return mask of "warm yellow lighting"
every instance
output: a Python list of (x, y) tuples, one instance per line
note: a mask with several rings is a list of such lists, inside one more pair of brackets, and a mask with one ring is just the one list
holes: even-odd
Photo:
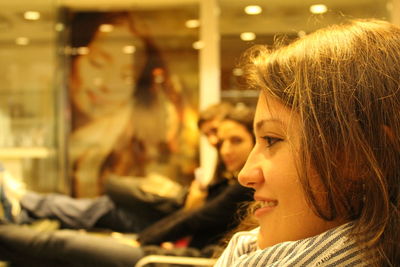
[(89, 53), (89, 48), (87, 47), (78, 47), (76, 52), (77, 52), (78, 55), (85, 55)]
[(327, 12), (327, 6), (322, 4), (317, 4), (315, 5), (311, 5), (310, 8), (310, 12), (314, 14), (322, 14)]
[(99, 77), (94, 77), (93, 80), (93, 84), (98, 87), (101, 87), (104, 83), (104, 82), (103, 78)]
[(256, 34), (252, 32), (244, 32), (240, 34), (240, 38), (244, 41), (251, 41), (255, 39), (256, 38)]
[(124, 46), (123, 49), (123, 53), (127, 54), (131, 54), (135, 53), (136, 49), (136, 47), (132, 45), (126, 45), (128, 46)]
[(30, 38), (24, 37), (17, 37), (15, 41), (17, 45), (22, 45), (20, 46), (27, 45), (28, 45), (30, 40), (28, 39)]
[(101, 26), (100, 24), (99, 30), (102, 32), (109, 32), (113, 31), (114, 27), (113, 25), (109, 24), (102, 24)]
[(194, 49), (198, 50), (204, 48), (204, 42), (202, 41), (197, 41), (193, 43), (192, 46)]
[(111, 235), (113, 238), (119, 239), (124, 238), (123, 234), (118, 232), (112, 232)]
[(386, 5), (386, 9), (388, 12), (392, 12), (394, 8), (393, 3), (394, 2), (387, 2)]
[(236, 76), (242, 76), (243, 74), (243, 70), (240, 68), (234, 68), (232, 72), (233, 75)]
[(192, 20), (188, 20), (185, 22), (185, 26), (188, 28), (197, 28), (201, 25), (200, 24), (199, 20), (195, 19), (190, 19)]
[(63, 23), (56, 23), (55, 28), (56, 31), (59, 32), (63, 31), (64, 29), (65, 28)]
[(36, 20), (40, 19), (40, 13), (36, 11), (25, 11), (23, 17), (24, 15), (24, 19), (29, 20)]
[(301, 30), (297, 33), (298, 37), (302, 38), (302, 37), (306, 36), (307, 33), (305, 31)]
[(246, 14), (251, 15), (256, 15), (261, 13), (262, 12), (262, 8), (260, 6), (256, 5), (248, 5), (250, 6), (246, 6), (244, 10)]

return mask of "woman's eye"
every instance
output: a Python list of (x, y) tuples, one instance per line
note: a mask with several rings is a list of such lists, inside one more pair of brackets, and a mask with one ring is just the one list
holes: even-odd
[(265, 137), (261, 137), (266, 141), (267, 145), (268, 149), (269, 148), (271, 147), (278, 142), (282, 141), (282, 139), (281, 138), (277, 138), (268, 136), (263, 136)]
[(230, 138), (232, 139), (230, 140), (232, 144), (239, 144), (243, 142), (243, 139), (238, 137), (232, 137), (234, 138)]

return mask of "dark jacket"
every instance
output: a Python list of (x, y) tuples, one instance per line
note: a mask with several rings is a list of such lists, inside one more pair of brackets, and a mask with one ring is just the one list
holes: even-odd
[[(238, 216), (238, 209), (241, 203), (252, 200), (252, 190), (242, 186), (235, 180), (229, 183), (225, 180), (219, 184), (216, 189), (210, 188), (209, 196), (202, 207), (193, 211), (187, 211), (182, 209), (172, 214), (144, 229), (138, 236), (139, 242), (143, 245), (157, 245), (167, 241), (175, 241), (190, 235), (191, 237), (190, 247), (201, 248), (216, 243), (228, 232), (236, 227), (239, 223)], [(217, 195), (213, 190), (219, 191)]]

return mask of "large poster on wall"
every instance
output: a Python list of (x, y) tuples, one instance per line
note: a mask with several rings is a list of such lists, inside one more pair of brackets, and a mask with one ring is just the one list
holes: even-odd
[[(67, 19), (70, 53), (70, 66), (68, 90), (70, 119), (69, 150), (69, 158), (72, 180), (72, 194), (77, 197), (93, 197), (103, 193), (105, 181), (112, 175), (119, 176), (143, 177), (150, 175), (161, 175), (180, 182), (192, 175), (198, 164), (198, 133), (196, 125), (197, 115), (197, 52), (190, 46), (196, 37), (193, 33), (179, 38), (168, 34), (168, 25), (171, 25), (170, 33), (177, 32), (174, 14), (168, 15), (166, 10), (160, 11), (143, 10), (116, 12), (68, 11)], [(175, 14), (174, 10), (168, 11)]]

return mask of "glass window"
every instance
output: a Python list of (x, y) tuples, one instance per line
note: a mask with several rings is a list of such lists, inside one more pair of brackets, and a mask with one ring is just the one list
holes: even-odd
[(0, 159), (6, 170), (16, 178), (25, 181), (29, 187), (39, 191), (52, 191), (65, 189), (63, 165), (59, 157), (61, 147), (59, 141), (57, 99), (57, 88), (54, 83), (55, 79), (56, 59), (55, 52), (57, 35), (54, 27), (56, 16), (56, 6), (54, 1), (41, 1), (33, 3), (32, 1), (16, 2), (3, 1), (0, 5), (2, 11), (0, 15), (0, 121), (1, 128), (0, 143)]
[(106, 9), (70, 7), (65, 7), (63, 11), (65, 30), (65, 50), (67, 77), (67, 105), (70, 115), (68, 141), (70, 172), (72, 183), (72, 195), (79, 197), (89, 197), (98, 195), (103, 193), (106, 180), (111, 176), (128, 176), (141, 177), (155, 175), (161, 175), (183, 183), (192, 178), (195, 169), (198, 165), (198, 142), (199, 136), (197, 126), (198, 94), (198, 51), (194, 45), (198, 38), (198, 29), (199, 25), (197, 5), (177, 5), (139, 5), (133, 8)]

